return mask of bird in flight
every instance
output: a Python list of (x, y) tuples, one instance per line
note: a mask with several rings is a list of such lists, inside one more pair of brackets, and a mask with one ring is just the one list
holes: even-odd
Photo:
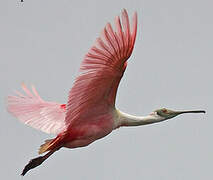
[(7, 107), (8, 111), (24, 123), (43, 132), (58, 135), (53, 139), (46, 140), (40, 147), (39, 154), (47, 153), (46, 154), (33, 159), (24, 167), (22, 174), (23, 176), (30, 170), (40, 165), (50, 156), (56, 151), (63, 147), (70, 148), (84, 147), (99, 139), (104, 137), (119, 127), (128, 126), (137, 126), (160, 122), (174, 117), (181, 114), (188, 113), (206, 113), (202, 110), (184, 111), (175, 111), (164, 108), (156, 110), (145, 116), (136, 116), (125, 113), (115, 107), (115, 102), (118, 86), (127, 66), (127, 61), (132, 53), (135, 42), (137, 30), (137, 13), (135, 12), (133, 16), (131, 26), (127, 12), (124, 8), (122, 12), (121, 19), (118, 15), (115, 19), (115, 29), (114, 31), (110, 23), (107, 23), (100, 36), (97, 38), (95, 43), (85, 56), (81, 65), (79, 75), (76, 79), (73, 86), (69, 92), (67, 105), (54, 102), (49, 102), (42, 99), (32, 85), (32, 90), (28, 89), (25, 84), (22, 84), (23, 94), (17, 91), (15, 95), (8, 96), (8, 100)]

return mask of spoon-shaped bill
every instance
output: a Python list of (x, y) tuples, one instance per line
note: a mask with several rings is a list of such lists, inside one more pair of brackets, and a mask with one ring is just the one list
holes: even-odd
[(205, 111), (203, 110), (192, 110), (188, 111), (186, 110), (184, 111), (176, 111), (177, 115), (187, 113), (205, 113)]

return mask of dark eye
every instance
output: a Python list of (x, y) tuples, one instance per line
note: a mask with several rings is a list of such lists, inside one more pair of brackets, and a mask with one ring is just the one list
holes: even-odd
[(158, 111), (156, 111), (157, 115), (161, 116), (161, 113)]

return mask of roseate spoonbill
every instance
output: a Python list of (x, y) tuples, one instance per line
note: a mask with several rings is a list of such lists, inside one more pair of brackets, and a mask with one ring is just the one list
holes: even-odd
[(160, 122), (174, 117), (181, 114), (188, 113), (206, 113), (202, 110), (190, 111), (175, 111), (164, 108), (156, 110), (146, 116), (135, 116), (122, 112), (115, 107), (115, 100), (118, 86), (127, 66), (127, 61), (133, 50), (137, 29), (137, 13), (135, 12), (133, 16), (131, 29), (127, 12), (124, 8), (121, 16), (122, 24), (119, 15), (115, 19), (115, 31), (108, 22), (101, 35), (86, 55), (80, 67), (80, 75), (77, 77), (71, 90), (70, 90), (67, 104), (63, 104), (44, 101), (33, 86), (31, 92), (23, 83), (22, 86), (25, 94), (16, 91), (17, 96), (8, 96), (8, 111), (24, 123), (35, 128), (47, 133), (57, 134), (56, 138), (48, 140), (40, 147), (39, 154), (47, 152), (44, 156), (40, 156), (31, 160), (25, 167), (22, 173), (23, 176), (31, 169), (36, 167), (41, 164), (51, 155), (56, 151), (63, 147), (74, 148), (86, 146), (98, 139), (102, 138), (112, 132), (113, 130), (122, 126), (137, 126)]

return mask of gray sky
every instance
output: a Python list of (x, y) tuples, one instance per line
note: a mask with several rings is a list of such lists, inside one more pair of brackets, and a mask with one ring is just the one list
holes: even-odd
[(1, 148), (0, 159), (1, 179), (23, 179), (19, 175), (26, 164), (32, 158), (37, 156), (37, 150), (44, 140), (53, 136), (38, 131), (24, 125), (6, 112), (4, 98), (15, 89), (20, 90), (20, 84), (24, 81), (27, 85), (34, 84), (43, 98), (46, 100), (66, 103), (68, 91), (72, 86), (73, 81), (77, 74), (80, 63), (84, 55), (88, 50), (108, 20), (112, 22), (114, 17), (120, 14), (122, 8), (126, 8), (131, 16), (136, 9), (138, 13), (139, 25), (135, 48), (119, 88), (116, 104), (118, 108), (127, 113), (138, 115), (145, 115), (156, 109), (163, 107), (174, 109), (205, 109), (208, 113), (181, 116), (166, 122), (146, 126), (127, 128), (121, 128), (115, 131), (108, 136), (84, 148), (72, 149), (62, 149), (51, 157), (41, 166), (29, 172), (25, 178), (29, 180), (46, 179), (61, 179), (66, 180), (70, 179), (125, 180), (133, 179), (160, 180), (189, 180), (212, 179), (213, 146), (212, 139), (213, 117), (212, 113), (213, 101), (212, 96), (213, 90), (212, 79), (213, 75), (212, 70), (213, 14), (211, 1), (205, 0), (200, 1), (186, 0), (173, 1), (169, 0), (110, 0), (106, 1), (94, 0), (81, 1), (61, 0), (26, 0), (23, 4), (15, 0), (0, 0), (0, 75), (1, 89), (0, 116), (1, 120), (0, 133)]

